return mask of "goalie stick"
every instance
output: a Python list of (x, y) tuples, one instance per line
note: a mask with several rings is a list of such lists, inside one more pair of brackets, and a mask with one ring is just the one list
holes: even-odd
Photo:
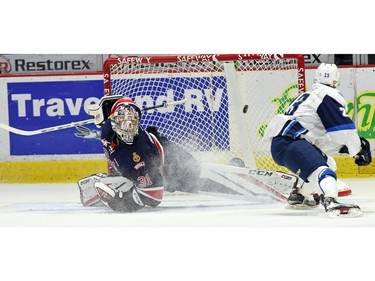
[(89, 119), (87, 120), (86, 120), (64, 124), (60, 125), (31, 131), (23, 130), (6, 125), (7, 124), (0, 123), (0, 128), (18, 135), (29, 136), (31, 136), (60, 130), (74, 127), (78, 125), (84, 125), (93, 123), (93, 119)]
[[(12, 133), (19, 135), (26, 136), (32, 136), (50, 132), (71, 128), (78, 126), (80, 126), (94, 123), (94, 119), (88, 119), (86, 120), (78, 121), (51, 127), (44, 128), (36, 130), (32, 130), (30, 131), (18, 129), (2, 123), (0, 123), (0, 128)], [(158, 105), (146, 108), (141, 111), (146, 111), (159, 108), (164, 107), (172, 106), (184, 103), (186, 102), (186, 98), (182, 100), (172, 102), (168, 102)]]

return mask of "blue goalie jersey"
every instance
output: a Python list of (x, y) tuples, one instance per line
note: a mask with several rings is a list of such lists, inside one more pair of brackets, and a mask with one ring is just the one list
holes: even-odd
[(111, 126), (110, 119), (108, 119), (103, 126), (101, 135), (103, 147), (107, 158), (112, 168), (123, 176), (133, 181), (138, 187), (142, 188), (159, 187), (163, 186), (163, 180), (161, 170), (164, 163), (164, 159), (163, 148), (157, 139), (153, 135), (148, 133), (141, 128), (139, 128), (138, 135), (134, 138), (134, 142), (132, 145), (128, 145), (119, 141)]

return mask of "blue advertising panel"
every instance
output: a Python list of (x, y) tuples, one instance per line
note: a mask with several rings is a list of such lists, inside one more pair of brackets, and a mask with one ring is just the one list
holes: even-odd
[[(90, 119), (84, 109), (88, 104), (97, 102), (103, 94), (103, 80), (94, 80), (92, 81), (62, 81), (40, 82), (26, 82), (8, 83), (9, 125), (16, 128), (29, 131)], [(58, 131), (50, 132), (32, 136), (23, 136), (10, 133), (10, 155), (38, 155), (61, 154), (91, 154), (103, 152), (100, 141), (93, 139), (85, 139), (74, 136), (77, 131), (74, 127)], [(92, 124), (86, 126), (92, 129), (98, 129)]]

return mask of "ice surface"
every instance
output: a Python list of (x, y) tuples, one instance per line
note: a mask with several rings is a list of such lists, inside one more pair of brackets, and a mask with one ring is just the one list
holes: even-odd
[(364, 215), (358, 218), (334, 219), (325, 217), (322, 207), (311, 210), (296, 210), (286, 209), (284, 204), (278, 203), (265, 205), (259, 203), (198, 194), (170, 193), (166, 195), (161, 205), (157, 209), (146, 208), (136, 213), (115, 213), (104, 207), (84, 207), (80, 204), (78, 187), (74, 184), (18, 184), (0, 185), (0, 227), (11, 227), (371, 227), (375, 226), (375, 180), (371, 178), (359, 179), (343, 179), (352, 189), (352, 195), (340, 198), (341, 202), (356, 203), (361, 207)]

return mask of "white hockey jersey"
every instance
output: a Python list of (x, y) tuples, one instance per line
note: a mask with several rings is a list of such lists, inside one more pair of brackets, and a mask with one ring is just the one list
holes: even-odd
[(347, 114), (347, 105), (345, 100), (338, 90), (322, 84), (313, 84), (312, 89), (300, 95), (289, 105), (285, 114), (276, 115), (270, 122), (265, 133), (264, 138), (270, 140), (275, 136), (288, 136), (292, 138), (303, 138), (320, 148), (324, 153), (331, 154), (337, 152), (342, 145), (346, 145), (351, 156), (356, 155), (361, 149), (360, 140), (354, 124)]

